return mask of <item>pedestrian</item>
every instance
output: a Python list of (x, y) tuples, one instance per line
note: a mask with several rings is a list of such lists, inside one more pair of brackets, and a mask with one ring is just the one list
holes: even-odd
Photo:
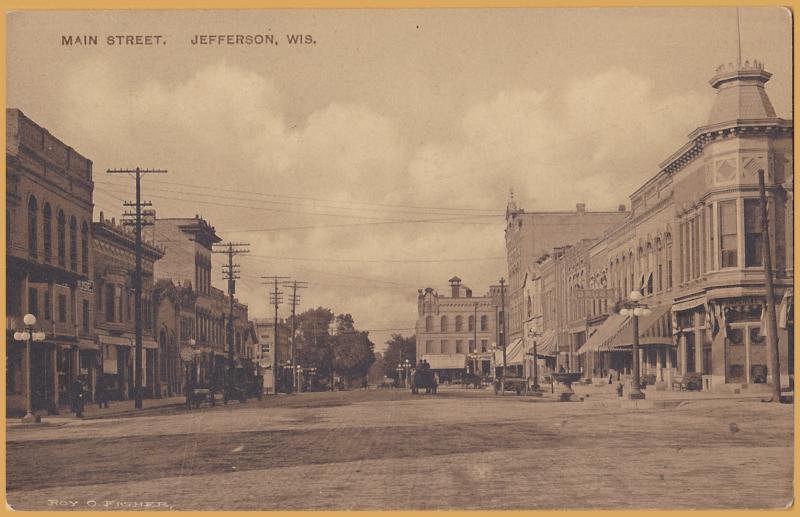
[(81, 418), (83, 417), (83, 410), (84, 396), (83, 389), (84, 391), (83, 383), (80, 377), (76, 377), (72, 383), (71, 388), (71, 406), (72, 412), (74, 412), (76, 417)]
[(364, 390), (368, 390), (368, 382), (367, 378), (363, 378), (362, 381), (362, 389)]
[(610, 373), (609, 375), (608, 384), (611, 385), (612, 383), (613, 374)]
[(616, 389), (617, 394), (618, 398), (622, 398), (623, 396), (624, 388), (622, 382), (620, 381), (617, 386)]
[(105, 375), (101, 374), (98, 378), (95, 389), (96, 391), (96, 400), (98, 404), (98, 409), (108, 408), (108, 400), (107, 381)]
[(561, 365), (559, 371), (561, 373), (565, 373), (565, 369), (563, 365)]

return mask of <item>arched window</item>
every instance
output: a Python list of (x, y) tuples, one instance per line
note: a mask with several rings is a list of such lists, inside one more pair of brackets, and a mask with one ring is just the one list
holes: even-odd
[(455, 317), (455, 328), (456, 332), (460, 332), (464, 329), (462, 329), (463, 325), (463, 317), (459, 315)]
[(70, 269), (73, 271), (77, 271), (78, 252), (77, 247), (77, 222), (75, 217), (71, 215), (69, 222), (69, 229), (70, 251)]
[(447, 332), (448, 323), (447, 318), (447, 316), (442, 316), (440, 320), (440, 331), (443, 332)]
[(36, 258), (37, 254), (37, 201), (35, 196), (31, 195), (28, 201), (28, 247), (30, 258)]
[(428, 316), (426, 317), (426, 321), (425, 328), (426, 332), (432, 332), (433, 330), (433, 318), (432, 316)]
[(471, 315), (468, 318), (468, 330), (470, 331), (474, 331), (475, 329), (475, 317)]
[(81, 267), (83, 275), (88, 275), (89, 269), (89, 230), (87, 222), (83, 221), (81, 229)]
[(57, 217), (57, 249), (59, 265), (63, 267), (66, 265), (66, 245), (65, 241), (66, 237), (66, 221), (65, 216), (62, 210), (59, 210)]
[(43, 243), (44, 261), (48, 263), (51, 261), (52, 255), (52, 215), (50, 203), (45, 203), (43, 209)]

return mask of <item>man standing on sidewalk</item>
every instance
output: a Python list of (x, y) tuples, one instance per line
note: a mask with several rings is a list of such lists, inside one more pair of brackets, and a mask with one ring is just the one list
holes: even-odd
[(73, 382), (71, 388), (71, 394), (72, 410), (77, 418), (83, 418), (84, 390), (84, 385), (81, 377), (77, 377)]

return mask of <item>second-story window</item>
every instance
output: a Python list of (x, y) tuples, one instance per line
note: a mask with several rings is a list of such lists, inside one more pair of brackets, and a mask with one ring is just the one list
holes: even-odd
[(738, 234), (737, 230), (736, 203), (735, 199), (719, 202), (720, 240), (720, 264), (722, 268), (738, 267), (738, 249), (737, 242)]
[(764, 243), (761, 228), (762, 225), (759, 199), (745, 199), (744, 202), (745, 267), (755, 267), (764, 265), (763, 250)]
[(43, 243), (44, 261), (48, 263), (52, 260), (52, 213), (50, 203), (45, 203), (43, 210)]
[(480, 329), (482, 332), (487, 330), (488, 324), (488, 319), (486, 315), (481, 315), (480, 320)]
[(65, 267), (66, 263), (66, 219), (63, 211), (59, 209), (57, 216), (57, 246), (58, 262), (61, 267)]
[(432, 316), (428, 316), (426, 317), (426, 321), (425, 328), (426, 332), (432, 332), (433, 330), (433, 318)]
[(37, 201), (35, 196), (31, 195), (28, 201), (28, 250), (31, 258), (36, 258), (37, 254)]
[(84, 275), (88, 275), (89, 271), (89, 230), (88, 225), (86, 221), (83, 221), (81, 229), (81, 270)]
[(62, 294), (58, 296), (58, 312), (59, 322), (67, 322), (67, 302), (66, 295)]
[(77, 222), (75, 217), (71, 215), (69, 222), (69, 231), (70, 253), (70, 270), (77, 271), (78, 250), (77, 249)]
[(456, 332), (461, 332), (463, 329), (463, 320), (462, 316), (458, 315), (455, 319), (455, 328)]
[(448, 325), (447, 316), (442, 316), (440, 320), (440, 331), (443, 332), (447, 332)]
[(475, 317), (471, 315), (471, 316), (468, 317), (468, 330), (470, 331), (474, 331), (475, 329)]
[(107, 322), (115, 322), (115, 289), (113, 284), (107, 284), (105, 287), (104, 297), (105, 299), (105, 318)]

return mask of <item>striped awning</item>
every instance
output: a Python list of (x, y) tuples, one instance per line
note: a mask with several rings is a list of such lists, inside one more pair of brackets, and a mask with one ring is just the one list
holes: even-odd
[[(522, 338), (517, 338), (506, 347), (506, 365), (523, 365), (524, 357), (526, 350)], [(503, 351), (500, 346), (495, 352), (495, 362), (498, 366), (503, 364)]]
[[(549, 356), (554, 357), (558, 354), (556, 334), (554, 330), (544, 332), (537, 342), (537, 348), (536, 352), (538, 356)], [(531, 356), (533, 353), (532, 345), (528, 352)]]
[(605, 349), (606, 344), (618, 333), (621, 331), (623, 326), (629, 318), (613, 312), (587, 340), (579, 350), (579, 354), (595, 352)]
[[(633, 346), (633, 336), (631, 318), (617, 314), (612, 314), (588, 340), (581, 348), (578, 353), (583, 353), (613, 350)], [(639, 345), (673, 345), (672, 326), (670, 315), (671, 305), (663, 305), (658, 307), (651, 308), (651, 314), (639, 318)]]

